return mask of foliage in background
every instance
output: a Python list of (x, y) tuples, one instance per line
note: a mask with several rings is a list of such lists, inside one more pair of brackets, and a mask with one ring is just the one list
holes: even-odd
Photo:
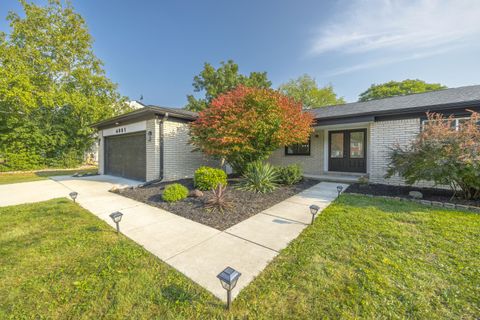
[(305, 109), (309, 109), (341, 104), (345, 104), (345, 100), (341, 97), (338, 97), (334, 91), (332, 86), (330, 85), (323, 87), (318, 86), (315, 79), (308, 75), (304, 74), (296, 79), (293, 79), (284, 84), (279, 87), (279, 91), (301, 103)]
[(217, 168), (213, 168), (205, 166), (202, 166), (195, 171), (194, 176), (194, 184), (196, 188), (203, 191), (208, 190), (216, 189), (220, 185), (227, 186), (227, 174), (222, 170)]
[(199, 73), (201, 74), (195, 76), (193, 82), (194, 92), (200, 92), (205, 91), (205, 97), (198, 99), (191, 95), (187, 96), (188, 102), (185, 108), (191, 111), (200, 111), (208, 108), (213, 99), (217, 97), (221, 94), (229, 91), (240, 85), (243, 85), (248, 87), (267, 88), (271, 88), (271, 82), (268, 80), (266, 72), (252, 72), (247, 76), (240, 74), (238, 70), (238, 65), (232, 60), (225, 62), (222, 61), (219, 68), (215, 69), (210, 63), (204, 63), (204, 69)]
[(428, 120), (419, 136), (411, 144), (404, 147), (397, 145), (391, 152), (391, 161), (387, 174), (388, 178), (397, 173), (405, 179), (407, 183), (412, 184), (423, 180), (432, 181), (440, 185), (449, 185), (454, 191), (461, 190), (464, 198), (469, 199), (480, 199), (480, 114), (473, 112), (470, 119), (460, 123), (456, 130), (453, 117), (446, 118), (439, 114), (429, 113)]
[(405, 95), (416, 93), (420, 93), (439, 90), (446, 89), (447, 87), (438, 83), (426, 83), (425, 81), (417, 79), (415, 80), (407, 79), (400, 82), (395, 81), (391, 81), (383, 84), (372, 84), (369, 89), (360, 94), (359, 101), (366, 101), (390, 97), (396, 96)]
[(266, 193), (271, 192), (277, 188), (278, 175), (275, 167), (268, 163), (260, 161), (255, 161), (247, 165), (242, 175), (243, 181), (241, 182), (240, 189), (250, 191), (261, 193)]
[(199, 118), (191, 124), (190, 132), (192, 143), (205, 153), (226, 160), (233, 168), (237, 172), (241, 173), (246, 164), (257, 160), (264, 160), (275, 150), (282, 146), (305, 142), (312, 131), (311, 125), (313, 120), (312, 115), (303, 111), (300, 104), (276, 91), (269, 89), (250, 88), (244, 86), (240, 86), (235, 89), (218, 97), (212, 102), (210, 107), (199, 113)]
[(173, 183), (175, 184), (167, 185), (165, 188), (162, 194), (162, 199), (167, 202), (174, 202), (182, 200), (188, 197), (188, 189), (184, 186), (178, 183)]
[(7, 16), (11, 29), (8, 35), (0, 32), (0, 159), (0, 171), (32, 169), (50, 166), (54, 167), (75, 166), (81, 161), (85, 151), (92, 146), (94, 129), (88, 127), (93, 123), (125, 111), (127, 106), (117, 92), (117, 86), (106, 77), (101, 61), (92, 52), (92, 40), (83, 18), (75, 12), (70, 4), (63, 5), (59, 0), (49, 0), (46, 6), (42, 7), (22, 0), (23, 15), (11, 12)]
[(301, 181), (303, 177), (303, 171), (300, 165), (298, 164), (290, 164), (292, 165), (282, 166), (276, 167), (275, 169), (277, 173), (277, 178), (279, 183), (285, 185), (292, 185), (297, 183)]

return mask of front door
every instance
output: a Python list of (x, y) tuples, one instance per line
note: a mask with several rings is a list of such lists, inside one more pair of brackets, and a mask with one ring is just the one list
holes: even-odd
[(328, 138), (329, 146), (329, 171), (350, 172), (366, 173), (366, 141), (367, 129), (355, 129), (351, 130), (329, 131), (329, 140)]

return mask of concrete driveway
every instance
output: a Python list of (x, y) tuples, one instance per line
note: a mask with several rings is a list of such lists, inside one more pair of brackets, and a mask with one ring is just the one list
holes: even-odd
[(124, 215), (120, 224), (120, 231), (150, 252), (211, 292), (220, 299), (225, 300), (227, 295), (216, 277), (225, 267), (230, 266), (240, 271), (242, 275), (232, 293), (233, 298), (258, 275), (272, 259), (307, 227), (311, 219), (309, 204), (318, 204), (323, 211), (337, 196), (336, 183), (322, 182), (222, 232), (218, 230), (184, 218), (161, 209), (109, 192), (112, 187), (124, 187), (136, 185), (140, 182), (109, 176), (95, 176), (80, 178), (75, 178), (68, 176), (59, 176), (50, 180), (4, 185), (0, 186), (0, 206), (12, 205), (46, 200), (59, 197), (67, 197), (72, 190), (78, 192), (77, 203), (113, 227), (115, 227), (108, 214), (120, 210)]

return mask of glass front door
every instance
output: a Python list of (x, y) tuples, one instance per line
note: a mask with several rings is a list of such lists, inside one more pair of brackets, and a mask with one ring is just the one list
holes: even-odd
[(353, 130), (349, 130), (329, 131), (329, 171), (350, 172), (355, 172), (366, 173), (366, 141), (367, 129), (355, 129)]

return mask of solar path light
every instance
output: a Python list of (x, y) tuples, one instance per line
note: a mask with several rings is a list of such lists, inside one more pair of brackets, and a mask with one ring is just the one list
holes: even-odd
[(109, 215), (113, 221), (114, 221), (116, 225), (117, 233), (121, 232), (120, 231), (119, 226), (119, 224), (122, 218), (123, 214), (121, 212), (117, 211), (118, 212), (114, 212)]
[(241, 275), (241, 273), (230, 267), (226, 267), (221, 273), (217, 275), (217, 277), (220, 281), (222, 286), (227, 292), (227, 307), (226, 305), (227, 310), (229, 310), (231, 305), (231, 292), (236, 285), (238, 280)]
[(320, 207), (316, 205), (312, 205), (308, 208), (310, 208), (310, 212), (312, 215), (311, 225), (312, 224), (313, 224), (315, 217), (318, 212), (320, 208)]
[(70, 193), (69, 194), (69, 195), (74, 202), (75, 203), (76, 201), (76, 197), (77, 199), (78, 193), (74, 191)]
[(336, 186), (338, 195), (339, 197), (343, 189), (343, 186), (339, 185), (337, 187)]

